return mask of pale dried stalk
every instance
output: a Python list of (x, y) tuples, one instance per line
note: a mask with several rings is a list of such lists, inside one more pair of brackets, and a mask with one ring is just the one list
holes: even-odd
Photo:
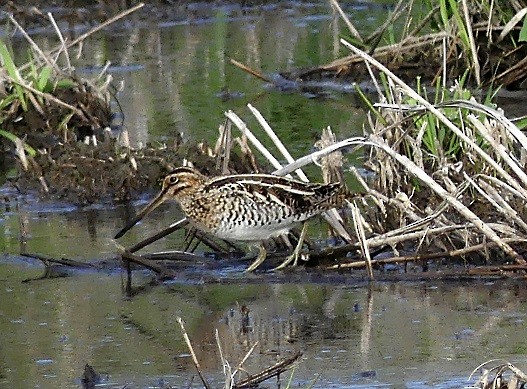
[(229, 363), (226, 359), (223, 354), (223, 350), (221, 344), (218, 331), (216, 328), (215, 333), (215, 337), (220, 356), (220, 359), (222, 363), (223, 373), (225, 377), (225, 381), (224, 388), (227, 389), (232, 389), (234, 385), (234, 375), (231, 368)]
[(523, 264), (527, 263), (511, 246), (501, 240), (497, 234), (488, 224), (484, 222), (473, 212), (469, 209), (460, 201), (446, 190), (428, 175), (425, 171), (421, 169), (412, 161), (407, 157), (396, 152), (382, 139), (374, 139), (377, 146), (400, 163), (408, 172), (418, 178), (441, 198), (454, 208), (461, 215), (478, 229), (501, 249), (515, 260), (518, 264)]
[[(378, 146), (404, 166), (412, 174), (421, 180), (442, 198), (451, 205), (466, 219), (471, 223), (508, 255), (514, 259), (516, 263), (521, 264), (527, 263), (511, 246), (501, 239), (495, 231), (462, 203), (449, 193), (422, 170), (417, 167), (413, 162), (406, 157), (398, 154), (381, 139), (377, 139)], [(384, 73), (404, 90), (405, 93), (423, 105), (462, 140), (472, 147), (482, 158), (498, 170), (505, 172), (494, 160), (460, 130), (443, 114), (435, 107), (419, 95), (384, 66), (361, 50), (355, 47), (343, 39), (341, 39), (341, 43), (360, 56), (365, 60), (371, 63)], [(520, 187), (521, 192), (526, 191)]]
[(5, 74), (6, 79), (11, 82), (19, 85), (23, 88), (50, 101), (51, 101), (63, 107), (71, 110), (76, 113), (79, 117), (87, 120), (83, 112), (78, 108), (64, 102), (51, 94), (40, 91), (27, 84), (21, 80), (16, 80)]
[(17, 156), (21, 163), (23, 170), (26, 171), (29, 169), (29, 165), (27, 157), (24, 148), (24, 142), (18, 137), (14, 136), (15, 150), (15, 152)]
[(315, 162), (320, 158), (340, 149), (347, 148), (352, 146), (356, 146), (375, 145), (371, 142), (369, 142), (367, 138), (363, 137), (352, 137), (354, 138), (349, 138), (329, 146), (321, 150), (316, 151), (298, 159), (294, 162), (287, 165), (273, 172), (273, 174), (280, 175), (280, 176), (285, 175), (302, 167), (311, 163)]
[[(120, 13), (100, 24), (83, 34), (78, 37), (66, 45), (66, 50), (78, 44), (82, 44), (83, 41), (91, 35), (95, 33), (118, 20), (130, 14), (143, 7), (145, 3), (139, 3), (133, 7)], [(45, 54), (45, 56), (52, 56), (63, 49), (62, 43), (61, 45), (53, 49)], [(22, 70), (28, 68), (32, 63), (27, 63), (19, 68)]]
[(246, 353), (234, 371), (233, 376), (233, 377), (242, 369), (243, 365), (254, 351), (259, 342), (257, 340)]
[[(508, 119), (504, 115), (493, 109), (472, 101), (458, 100), (438, 104), (435, 109), (446, 108), (466, 108), (481, 112), (493, 118), (503, 125), (513, 139), (519, 142), (523, 149), (527, 150), (527, 137)], [(463, 141), (474, 150), (507, 182), (519, 192), (526, 201), (527, 199), (527, 190), (515, 179), (497, 162), (487, 153), (477, 146), (474, 141), (464, 133)], [(378, 103), (373, 106), (387, 109), (409, 111), (415, 112), (427, 110), (429, 108), (424, 105), (417, 105), (413, 106), (400, 104), (394, 104)], [(514, 162), (517, 166), (513, 169), (522, 177), (527, 177), (524, 172), (518, 169), (518, 163)]]
[[(523, 21), (525, 17), (527, 14), (527, 8), (523, 8), (513, 16), (505, 26), (504, 26), (502, 31), (497, 39), (496, 43), (498, 43), (502, 41), (515, 27), (519, 22)], [(489, 16), (489, 24), (491, 23), (491, 19)], [(487, 35), (490, 37), (491, 35), (492, 34)]]
[(191, 354), (192, 359), (195, 366), (197, 370), (199, 376), (203, 384), (206, 389), (211, 389), (210, 385), (204, 376), (199, 362), (194, 351), (187, 332), (186, 331), (183, 321), (181, 317), (177, 317), (177, 320), (180, 326), (184, 339)]
[(232, 123), (230, 120), (226, 119), (224, 123), (219, 127), (220, 136), (219, 136), (215, 146), (214, 152), (216, 156), (217, 160), (216, 168), (221, 171), (221, 173), (225, 175), (229, 173), (228, 167), (230, 158), (232, 143)]
[(480, 70), (480, 66), (478, 58), (477, 50), (473, 34), (473, 31), (471, 23), (471, 17), (468, 8), (467, 0), (462, 0), (462, 5), (465, 22), (465, 27), (468, 35), (471, 54), (473, 65), (473, 70), (475, 75), (477, 86), (481, 85)]
[(56, 64), (56, 63), (52, 62), (50, 59), (40, 48), (23, 28), (16, 20), (13, 16), (14, 15), (9, 14), (9, 18), (12, 23), (18, 28), (26, 40), (28, 41), (35, 52), (38, 53), (42, 60), (55, 70), (56, 72), (60, 72), (60, 70)]
[[(440, 41), (444, 38), (449, 38), (449, 34), (445, 32), (441, 32), (437, 33), (433, 33), (418, 37), (410, 37), (398, 43), (388, 45), (378, 48), (375, 52), (375, 58), (392, 56), (395, 52), (399, 55), (410, 50), (412, 52), (421, 47), (432, 44), (436, 41)], [(338, 68), (354, 63), (360, 62), (361, 60), (360, 56), (355, 55), (351, 55), (346, 57), (338, 59), (328, 64), (321, 66), (321, 69), (329, 70), (334, 68)]]
[(510, 156), (509, 150), (505, 148), (505, 146), (493, 137), (486, 126), (478, 120), (478, 118), (471, 114), (466, 117), (470, 122), (493, 148), (496, 152), (518, 177), (522, 182), (524, 186), (527, 186), (527, 174), (525, 174), (523, 167), (519, 166), (518, 162), (512, 158)]
[(400, 243), (421, 239), (425, 234), (429, 236), (443, 234), (463, 229), (467, 229), (471, 225), (467, 224), (462, 224), (460, 225), (454, 225), (431, 228), (433, 227), (425, 228), (423, 224), (419, 230), (412, 232), (406, 232), (407, 230), (403, 227), (378, 236), (372, 237), (367, 240), (368, 247), (378, 247), (388, 245), (393, 246)]
[[(434, 106), (438, 109), (443, 108), (465, 108), (483, 113), (488, 116), (494, 119), (505, 127), (512, 137), (514, 139), (521, 144), (523, 149), (527, 149), (527, 136), (509, 119), (502, 113), (497, 110), (472, 100), (454, 100), (450, 101), (442, 102)], [(394, 109), (399, 109), (407, 111), (413, 111), (426, 110), (429, 108), (425, 105), (392, 105), (379, 103), (374, 105), (378, 107)]]
[(337, 11), (343, 20), (351, 34), (361, 42), (363, 42), (363, 40), (358, 30), (356, 29), (347, 16), (343, 11), (340, 6), (336, 0), (330, 0), (330, 3), (333, 8)]
[(355, 203), (351, 203), (347, 202), (351, 208), (355, 231), (362, 255), (365, 259), (369, 279), (373, 280), (374, 278), (372, 266), (372, 262), (366, 238), (362, 221), (362, 217), (360, 211), (358, 207)]
[(71, 65), (70, 58), (66, 45), (66, 43), (62, 34), (51, 12), (48, 12), (47, 14), (58, 36), (61, 43), (61, 50), (57, 53), (57, 59), (61, 52), (64, 52), (64, 54), (66, 61), (66, 67), (68, 71), (71, 75), (72, 70), (73, 70)]
[(480, 180), (479, 184), (483, 189), (487, 191), (488, 195), (492, 197), (497, 204), (500, 204), (500, 207), (503, 211), (505, 217), (511, 219), (520, 226), (527, 232), (527, 225), (518, 215), (516, 211), (503, 197), (496, 188), (492, 186), (486, 182), (482, 180)]
[(231, 120), (242, 133), (257, 149), (272, 165), (276, 169), (280, 169), (283, 167), (280, 163), (272, 154), (254, 135), (248, 128), (246, 125), (237, 114), (230, 110), (225, 112), (225, 116)]
[(485, 179), (497, 186), (508, 192), (512, 195), (523, 199), (523, 197), (521, 193), (520, 193), (511, 186), (510, 185), (495, 177), (486, 175), (481, 173), (480, 177)]
[[(479, 252), (490, 246), (496, 245), (494, 242), (486, 242), (459, 249), (453, 250), (446, 252), (429, 254), (427, 255), (419, 255), (400, 256), (383, 259), (372, 259), (371, 262), (372, 265), (392, 263), (403, 262), (413, 262), (423, 260), (427, 260), (463, 256), (475, 252)], [(357, 261), (355, 262), (345, 263), (329, 266), (328, 269), (353, 268), (362, 268), (367, 266), (366, 261)], [(509, 238), (502, 239), (507, 243), (527, 243), (527, 239)]]
[[(250, 104), (247, 104), (248, 107), (260, 124), (266, 133), (281, 153), (288, 163), (293, 163), (294, 159), (289, 152), (282, 142), (265, 119), (257, 109)], [(295, 172), (301, 180), (305, 182), (309, 182), (309, 180), (305, 174), (301, 169), (297, 169)]]

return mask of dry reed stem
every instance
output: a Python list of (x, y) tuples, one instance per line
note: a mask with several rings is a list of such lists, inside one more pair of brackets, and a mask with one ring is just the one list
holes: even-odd
[(483, 180), (479, 180), (479, 186), (481, 189), (486, 191), (487, 195), (493, 199), (496, 203), (499, 208), (504, 215), (506, 219), (510, 219), (516, 223), (527, 233), (527, 223), (521, 219), (518, 215), (517, 211), (510, 205), (498, 191), (497, 189), (488, 183)]
[(363, 42), (363, 40), (359, 32), (354, 26), (349, 19), (340, 6), (336, 0), (330, 0), (331, 5), (339, 14), (348, 28), (348, 29), (353, 36), (361, 42)]
[(473, 70), (476, 80), (477, 86), (481, 85), (480, 67), (477, 50), (473, 34), (473, 29), (471, 23), (471, 16), (469, 12), (468, 7), (467, 0), (462, 0), (462, 6), (466, 27), (467, 34), (469, 39), (469, 44), (471, 53)]
[[(471, 226), (468, 224), (463, 224), (434, 227), (427, 227), (427, 224), (432, 220), (427, 220), (429, 221), (417, 224), (411, 228), (407, 228), (407, 226), (394, 230), (388, 232), (384, 234), (372, 237), (366, 240), (369, 247), (378, 247), (388, 245), (392, 246), (409, 241), (413, 241), (417, 239), (422, 239), (423, 236), (430, 236), (448, 233), (458, 230), (465, 230)], [(415, 231), (418, 226), (419, 230)]]
[(30, 44), (33, 49), (41, 58), (45, 62), (57, 72), (60, 72), (60, 70), (55, 62), (50, 60), (49, 56), (46, 56), (39, 46), (34, 41), (24, 29), (16, 20), (13, 15), (9, 14), (9, 18), (12, 23), (18, 28), (24, 37)]
[(273, 172), (273, 174), (280, 175), (280, 176), (288, 174), (300, 168), (309, 164), (314, 163), (319, 159), (333, 152), (344, 148), (348, 148), (352, 146), (362, 147), (366, 145), (373, 145), (367, 138), (363, 137), (354, 137), (340, 141), (321, 150), (318, 150), (300, 158), (289, 164)]
[[(87, 38), (93, 34), (113, 23), (118, 20), (130, 14), (143, 7), (145, 3), (139, 3), (133, 7), (120, 13), (100, 24), (83, 34), (78, 37), (66, 45), (66, 50), (78, 44), (80, 44)], [(45, 57), (50, 57), (58, 53), (63, 50), (63, 46), (61, 43), (59, 46), (45, 53)], [(22, 70), (26, 69), (31, 66), (31, 62), (29, 62), (19, 68)]]
[(249, 129), (245, 123), (241, 119), (237, 114), (232, 111), (225, 112), (225, 116), (231, 120), (241, 132), (243, 136), (246, 136), (247, 138), (257, 149), (272, 165), (276, 169), (280, 169), (283, 167), (280, 163), (272, 154), (259, 140)]
[[(496, 43), (498, 43), (502, 41), (516, 26), (519, 22), (523, 21), (525, 17), (527, 14), (527, 8), (523, 8), (515, 14), (503, 28), (502, 32), (501, 32), (496, 41)], [(489, 24), (491, 19), (492, 18), (489, 18)]]
[[(289, 152), (283, 143), (279, 138), (265, 119), (257, 109), (250, 104), (247, 104), (248, 107), (260, 124), (268, 136), (270, 138), (281, 153), (288, 163), (293, 163), (294, 159)], [(295, 172), (300, 179), (305, 182), (309, 182), (309, 180), (305, 174), (301, 169), (297, 169)]]
[[(466, 108), (480, 112), (493, 118), (507, 130), (513, 140), (519, 142), (523, 149), (527, 150), (527, 137), (507, 118), (499, 112), (491, 108), (472, 101), (461, 100), (452, 101), (441, 103), (434, 107), (437, 109), (444, 108)], [(480, 156), (494, 168), (499, 175), (519, 192), (526, 201), (527, 199), (527, 189), (523, 186), (506, 171), (494, 158), (484, 151), (463, 133), (463, 141), (473, 149), (477, 151)], [(376, 103), (374, 107), (396, 110), (419, 112), (428, 110), (428, 106), (422, 105), (409, 106), (409, 105), (396, 104)], [(527, 176), (521, 169), (515, 160), (510, 167), (514, 166), (514, 170), (524, 182)], [(485, 128), (483, 135), (487, 135), (489, 133)], [(491, 142), (493, 138), (488, 138)], [(501, 146), (499, 146), (497, 152), (498, 152)]]
[(374, 277), (371, 258), (366, 238), (362, 221), (362, 217), (360, 211), (358, 207), (355, 203), (349, 203), (352, 210), (352, 216), (354, 224), (356, 236), (361, 250), (362, 256), (364, 257), (369, 279), (373, 281)]
[(484, 222), (473, 212), (469, 209), (460, 201), (439, 184), (407, 157), (396, 152), (382, 139), (376, 138), (376, 146), (396, 160), (411, 174), (418, 178), (440, 197), (451, 205), (454, 209), (492, 241), (496, 243), (500, 248), (518, 263), (523, 264), (527, 263), (511, 246), (504, 242), (492, 228), (488, 224)]
[(192, 360), (195, 366), (199, 376), (203, 384), (206, 389), (211, 389), (210, 385), (204, 376), (199, 362), (194, 351), (187, 332), (186, 331), (183, 321), (181, 317), (177, 317), (177, 320), (180, 326), (184, 339), (191, 354)]
[(4, 75), (5, 79), (12, 83), (19, 85), (23, 88), (54, 103), (63, 107), (71, 110), (77, 114), (81, 119), (88, 120), (83, 112), (78, 108), (69, 104), (68, 104), (57, 98), (51, 94), (40, 91), (27, 84), (21, 80), (16, 80), (7, 75)]
[(230, 172), (228, 167), (230, 159), (232, 144), (232, 123), (229, 119), (225, 119), (224, 123), (220, 126), (219, 130), (220, 134), (216, 143), (214, 151), (217, 159), (216, 169), (220, 170), (222, 175), (226, 175)]
[(64, 52), (64, 54), (66, 61), (66, 68), (70, 73), (71, 75), (72, 65), (71, 67), (70, 57), (67, 49), (65, 40), (53, 16), (51, 12), (48, 12), (47, 14), (58, 36), (62, 46), (62, 50), (58, 52), (55, 62), (55, 64), (61, 52)]
[(490, 133), (489, 129), (474, 116), (471, 114), (467, 116), (468, 121), (473, 125), (484, 138), (492, 147), (495, 151), (511, 169), (522, 182), (523, 186), (518, 186), (521, 188), (527, 187), (527, 175), (525, 172), (523, 167), (519, 165), (518, 161), (510, 156), (510, 150), (505, 148), (505, 146)]
[(289, 358), (284, 359), (279, 361), (274, 365), (256, 374), (251, 376), (246, 379), (239, 381), (235, 384), (234, 388), (252, 388), (257, 387), (259, 383), (263, 382), (284, 372), (288, 369), (302, 356), (302, 352), (297, 352), (296, 354)]
[[(375, 58), (394, 56), (396, 54), (401, 54), (413, 51), (418, 48), (429, 45), (444, 38), (449, 38), (450, 35), (444, 32), (440, 32), (438, 33), (432, 33), (418, 37), (410, 37), (398, 43), (387, 45), (376, 49), (375, 54)], [(320, 69), (329, 71), (342, 68), (343, 66), (347, 66), (354, 63), (358, 63), (362, 61), (361, 57), (357, 55), (351, 55), (333, 61), (328, 64), (320, 66)]]
[(398, 19), (410, 5), (414, 1), (399, 0), (393, 9), (392, 13), (389, 13), (388, 17), (385, 22), (374, 31), (365, 41), (373, 43), (369, 43), (371, 47), (370, 52), (371, 55), (375, 50), (385, 32), (389, 27), (393, 25), (394, 21)]
[(224, 388), (228, 389), (232, 388), (234, 376), (231, 373), (231, 368), (229, 363), (226, 359), (223, 353), (223, 349), (221, 345), (221, 342), (219, 337), (219, 333), (218, 329), (215, 329), (215, 338), (219, 353), (221, 364), (222, 362), (223, 373), (226, 378)]
[[(469, 381), (474, 377), (478, 370), (482, 370), (481, 374), (475, 384), (466, 388), (479, 389), (496, 389), (500, 388), (517, 389), (523, 388), (527, 383), (527, 375), (511, 363), (505, 360), (499, 359), (492, 359), (494, 360), (489, 360), (481, 364), (473, 370), (468, 379)], [(508, 381), (504, 375), (507, 371), (511, 373), (511, 377)], [(492, 364), (498, 362), (499, 364), (492, 367), (487, 367)], [(494, 371), (494, 375), (492, 378), (491, 375)]]
[[(434, 260), (438, 260), (448, 258), (454, 258), (464, 256), (468, 254), (481, 251), (487, 247), (491, 247), (496, 244), (493, 242), (486, 242), (459, 249), (452, 250), (445, 252), (438, 252), (427, 254), (422, 254), (403, 256), (397, 256), (384, 259), (371, 259), (371, 266), (376, 265), (403, 262), (410, 262)], [(328, 269), (351, 268), (363, 268), (368, 266), (367, 261), (354, 261), (356, 262), (344, 263), (327, 267)], [(492, 267), (492, 268), (497, 270), (501, 269), (513, 271), (518, 270), (527, 270), (527, 264), (519, 264), (515, 265), (503, 265)], [(507, 243), (527, 243), (527, 239), (505, 238), (502, 240)], [(444, 232), (448, 230), (448, 228), (443, 228)], [(373, 245), (369, 244), (371, 248)]]

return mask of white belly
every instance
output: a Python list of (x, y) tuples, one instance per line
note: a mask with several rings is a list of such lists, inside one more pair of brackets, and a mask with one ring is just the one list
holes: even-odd
[(256, 241), (262, 241), (288, 233), (290, 229), (294, 227), (294, 225), (290, 225), (286, 228), (281, 229), (271, 228), (266, 228), (261, 226), (257, 227), (251, 226), (245, 226), (241, 227), (215, 231), (214, 235), (221, 239), (230, 240), (249, 242)]

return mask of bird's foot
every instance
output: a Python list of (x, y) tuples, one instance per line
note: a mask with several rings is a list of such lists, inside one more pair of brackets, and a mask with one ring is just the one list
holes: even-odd
[(265, 248), (261, 244), (259, 248), (259, 253), (256, 259), (245, 271), (246, 272), (251, 272), (253, 271), (262, 264), (265, 259), (267, 254)]
[(280, 265), (272, 269), (272, 271), (280, 270), (284, 268), (292, 262), (294, 267), (297, 266), (298, 260), (307, 231), (306, 226), (304, 222), (302, 229), (299, 239), (299, 240), (292, 254), (287, 257), (286, 258)]

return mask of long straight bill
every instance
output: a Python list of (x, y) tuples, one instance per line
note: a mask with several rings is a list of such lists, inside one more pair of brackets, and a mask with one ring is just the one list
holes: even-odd
[(118, 239), (123, 236), (123, 235), (143, 218), (153, 211), (156, 208), (166, 200), (165, 196), (167, 191), (163, 190), (144, 208), (124, 227), (114, 236), (114, 239)]

